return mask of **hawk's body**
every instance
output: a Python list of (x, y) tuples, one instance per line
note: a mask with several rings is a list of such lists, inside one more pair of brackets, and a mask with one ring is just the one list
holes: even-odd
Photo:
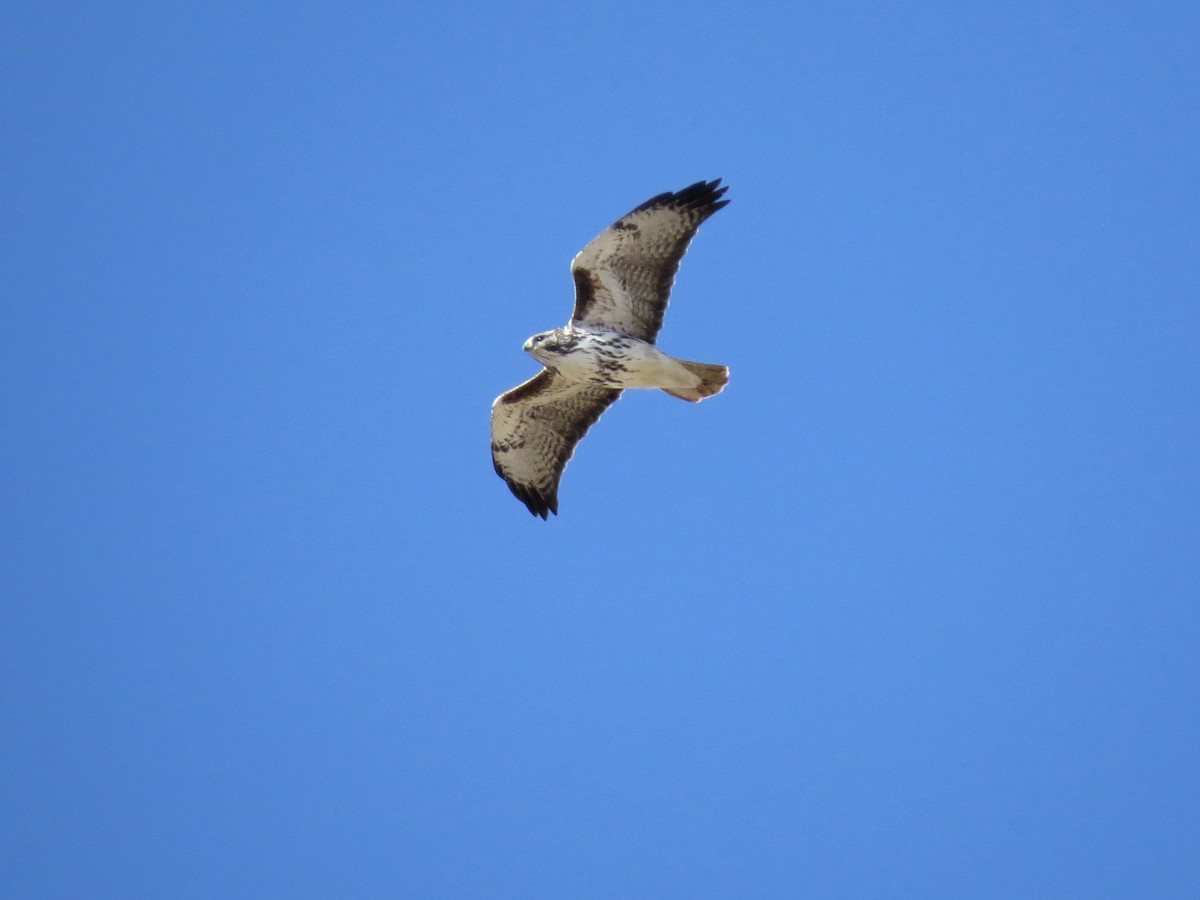
[(687, 364), (664, 353), (651, 343), (614, 331), (584, 326), (570, 326), (534, 336), (524, 348), (549, 369), (568, 381), (617, 388), (675, 389), (682, 392), (698, 388), (700, 377), (687, 368)]
[(557, 511), (557, 486), (576, 444), (625, 387), (659, 389), (692, 403), (721, 391), (729, 379), (726, 367), (675, 359), (654, 346), (680, 260), (701, 223), (727, 203), (717, 180), (656, 196), (617, 221), (583, 249), (571, 263), (577, 295), (572, 318), (566, 326), (530, 337), (523, 348), (546, 366), (539, 375), (495, 399), (492, 417), (492, 450), (495, 469), (535, 516)]

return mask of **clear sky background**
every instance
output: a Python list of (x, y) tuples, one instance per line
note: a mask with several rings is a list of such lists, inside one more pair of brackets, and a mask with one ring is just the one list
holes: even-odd
[[(8, 897), (1197, 897), (1200, 886), (1200, 5), (1044, 1), (1015, 3), (10, 3), (0, 15), (0, 525), (0, 893)], [(646, 391), (626, 395), (584, 441), (563, 482), (560, 518), (535, 521), (493, 473), (487, 447), (491, 399), (538, 371), (520, 344), (570, 315), (570, 257), (613, 219), (653, 194), (721, 175), (733, 203), (705, 224), (683, 266), (660, 343), (669, 353), (731, 366), (731, 387), (698, 406)]]

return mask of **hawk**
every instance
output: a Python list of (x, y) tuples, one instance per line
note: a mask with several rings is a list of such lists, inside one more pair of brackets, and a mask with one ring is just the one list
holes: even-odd
[(493, 403), (491, 447), (495, 470), (533, 515), (544, 519), (558, 511), (557, 492), (562, 473), (579, 440), (626, 388), (661, 389), (672, 396), (695, 403), (720, 392), (728, 382), (728, 367), (675, 359), (655, 346), (679, 263), (701, 223), (730, 201), (721, 199), (726, 190), (718, 180), (698, 182), (679, 191), (658, 194), (619, 219), (583, 248), (570, 264), (575, 284), (575, 308), (566, 326), (531, 336), (522, 348), (545, 366), (537, 376), (498, 397)]

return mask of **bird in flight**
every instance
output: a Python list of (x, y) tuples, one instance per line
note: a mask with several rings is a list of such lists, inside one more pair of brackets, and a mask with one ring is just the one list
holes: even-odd
[(718, 180), (698, 182), (679, 191), (658, 194), (620, 218), (582, 249), (570, 264), (575, 284), (575, 308), (566, 326), (531, 336), (523, 348), (546, 367), (538, 375), (498, 397), (492, 405), (491, 449), (495, 470), (533, 515), (546, 519), (549, 513), (558, 513), (557, 490), (565, 467), (579, 441), (625, 388), (660, 389), (672, 396), (695, 403), (720, 392), (728, 382), (728, 367), (676, 359), (655, 347), (679, 263), (701, 223), (730, 201), (721, 199), (727, 189)]

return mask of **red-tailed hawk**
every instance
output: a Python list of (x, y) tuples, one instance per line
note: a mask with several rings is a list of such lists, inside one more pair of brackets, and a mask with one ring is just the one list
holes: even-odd
[(626, 388), (656, 388), (693, 403), (720, 392), (729, 380), (727, 367), (686, 361), (666, 355), (655, 346), (679, 263), (701, 223), (730, 201), (720, 199), (727, 189), (716, 180), (655, 196), (616, 221), (588, 244), (570, 264), (575, 284), (575, 307), (568, 325), (530, 337), (523, 348), (545, 366), (540, 374), (495, 399), (492, 409), (492, 453), (495, 470), (535, 517), (557, 512), (557, 489), (564, 469), (580, 439)]

